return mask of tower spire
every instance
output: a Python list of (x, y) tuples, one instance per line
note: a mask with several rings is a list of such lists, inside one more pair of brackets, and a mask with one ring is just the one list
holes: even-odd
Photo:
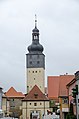
[(35, 13), (35, 28), (37, 28), (37, 15)]

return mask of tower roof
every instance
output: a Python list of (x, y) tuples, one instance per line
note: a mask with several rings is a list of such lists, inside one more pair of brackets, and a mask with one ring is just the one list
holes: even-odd
[(32, 31), (32, 32), (37, 33), (40, 31), (37, 29), (37, 17), (35, 13), (35, 27)]
[(32, 31), (32, 43), (29, 47), (28, 45), (28, 49), (29, 53), (42, 53), (44, 48), (43, 47), (39, 42), (39, 30), (37, 28), (37, 23), (36, 14), (35, 16), (35, 27)]

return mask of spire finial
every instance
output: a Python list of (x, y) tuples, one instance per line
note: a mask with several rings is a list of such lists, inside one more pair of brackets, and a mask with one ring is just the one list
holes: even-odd
[(35, 13), (35, 28), (37, 28), (37, 15)]

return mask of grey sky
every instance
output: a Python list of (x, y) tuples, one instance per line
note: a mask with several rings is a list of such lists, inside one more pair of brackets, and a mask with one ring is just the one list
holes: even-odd
[(38, 28), (40, 31), (40, 42), (44, 47), (44, 53), (46, 57), (46, 71), (45, 69), (46, 75), (46, 79), (48, 75), (61, 75), (66, 73), (70, 74), (74, 74), (78, 69), (79, 71), (79, 1), (77, 0), (0, 0), (0, 87), (3, 87), (4, 91), (6, 91), (12, 86), (18, 91), (20, 91), (25, 92), (26, 88), (26, 78), (25, 71), (26, 73), (25, 66), (25, 54), (27, 53), (27, 49), (28, 45), (30, 45), (32, 40), (31, 37), (32, 30), (34, 27), (34, 15), (37, 14), (38, 24)]

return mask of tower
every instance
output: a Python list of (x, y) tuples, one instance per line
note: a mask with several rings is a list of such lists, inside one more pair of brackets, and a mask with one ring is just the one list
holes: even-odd
[(32, 43), (29, 47), (28, 45), (28, 52), (30, 53), (26, 54), (26, 69), (27, 73), (26, 71), (27, 79), (27, 92), (28, 94), (30, 90), (36, 85), (38, 86), (40, 90), (44, 93), (44, 91), (45, 85), (44, 87), (45, 83), (44, 85), (45, 81), (45, 55), (43, 53), (44, 48), (43, 47), (39, 42), (39, 30), (37, 28), (37, 20), (35, 16), (35, 27), (32, 31)]
[(37, 20), (35, 17), (35, 27), (32, 31), (32, 43), (29, 47), (28, 45), (28, 53), (26, 55), (26, 69), (27, 73), (26, 71), (27, 79), (27, 94), (23, 100), (22, 99), (23, 104), (22, 105), (22, 109), (23, 119), (27, 118), (30, 119), (42, 119), (44, 114), (46, 114), (48, 109), (49, 109), (49, 100), (47, 96), (45, 94), (45, 90), (44, 92), (45, 86), (44, 87), (45, 79), (45, 73), (44, 75), (45, 69), (45, 55), (43, 53), (44, 48), (43, 47), (39, 42), (39, 30), (37, 28)]

